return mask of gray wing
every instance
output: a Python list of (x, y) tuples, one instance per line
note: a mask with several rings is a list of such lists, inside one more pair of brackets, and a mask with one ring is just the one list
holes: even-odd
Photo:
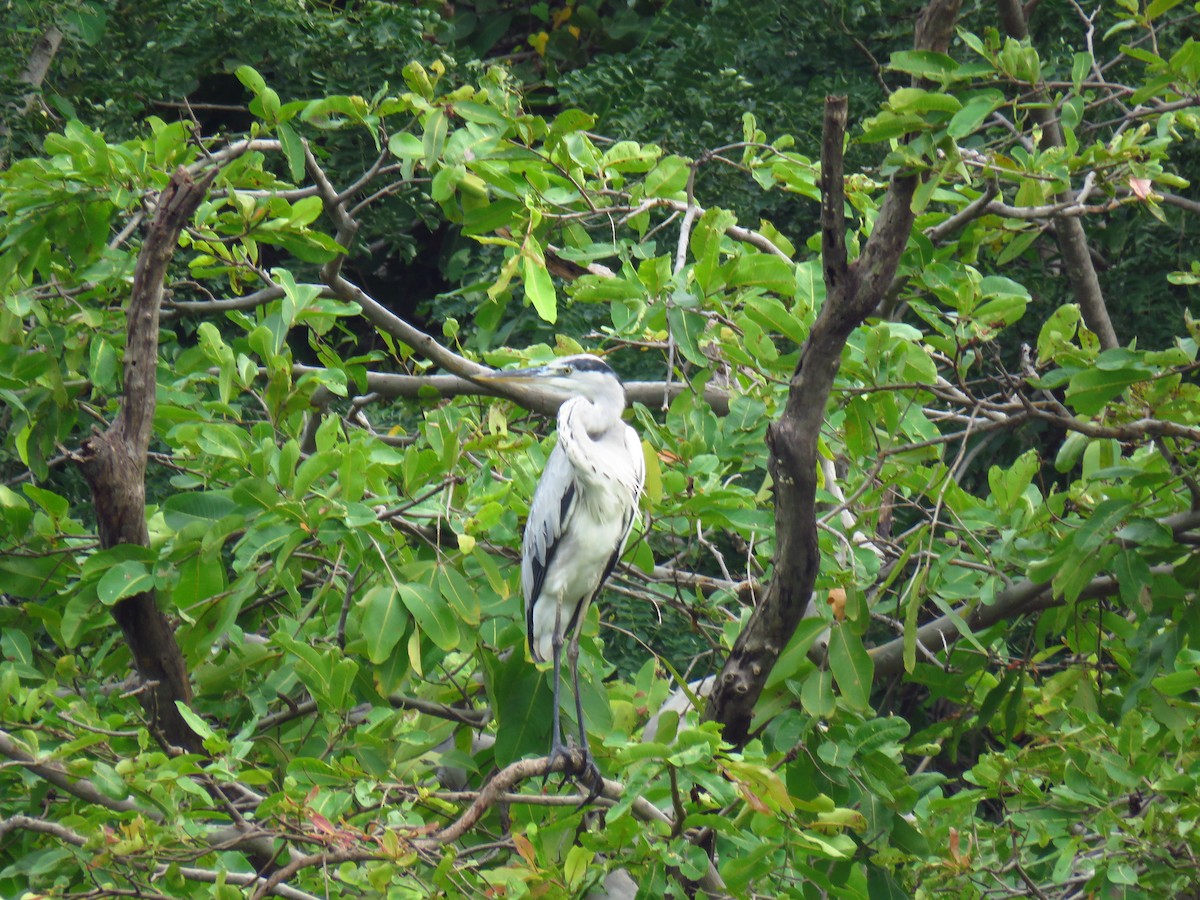
[(527, 640), (536, 660), (537, 655), (533, 640), (533, 609), (541, 593), (547, 572), (576, 508), (578, 495), (574, 471), (564, 450), (556, 442), (535, 491), (524, 533), (522, 560), (522, 585), (524, 594)]

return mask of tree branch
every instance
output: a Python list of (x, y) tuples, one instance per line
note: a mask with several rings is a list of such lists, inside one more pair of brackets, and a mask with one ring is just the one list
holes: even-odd
[[(570, 759), (558, 756), (551, 766), (549, 758), (525, 759), (512, 763), (494, 775), (481, 790), (472, 804), (460, 817), (429, 838), (414, 841), (414, 846), (420, 849), (433, 850), (459, 839), (478, 823), (482, 816), (519, 782), (533, 778), (544, 777), (552, 773), (562, 771), (568, 766), (582, 767), (582, 758), (578, 748), (572, 748)], [(634, 799), (630, 809), (634, 816), (643, 821), (661, 822), (673, 830), (677, 824), (665, 813), (642, 796)], [(726, 888), (714, 865), (710, 862), (708, 871), (699, 882), (700, 888), (713, 898), (727, 896)], [(604, 778), (601, 796), (615, 801), (620, 800), (626, 790), (623, 785)]]
[[(1060, 605), (1065, 601), (1062, 597), (1054, 593), (1049, 582), (1037, 583), (1025, 580), (1004, 590), (989, 604), (969, 603), (918, 628), (916, 634), (917, 644), (932, 648), (942, 647), (960, 635), (957, 621), (963, 621), (973, 632), (985, 629), (999, 622)], [(874, 663), (874, 678), (877, 683), (897, 677), (904, 671), (904, 638), (900, 637), (868, 651)], [(1078, 599), (1084, 600), (1113, 595), (1119, 591), (1119, 583), (1115, 577), (1103, 576), (1093, 580), (1080, 593)], [(1149, 569), (1155, 575), (1169, 575), (1175, 571), (1174, 565), (1160, 565)]]
[[(187, 170), (179, 167), (159, 197), (156, 212), (138, 256), (127, 316), (127, 333), (124, 366), (124, 390), (119, 411), (108, 429), (85, 440), (71, 458), (79, 464), (91, 490), (101, 545), (105, 550), (122, 544), (150, 546), (145, 513), (145, 471), (156, 401), (159, 318), (166, 272), (177, 247), (181, 231), (201, 203), (216, 170), (195, 181)], [(164, 745), (184, 748), (191, 752), (204, 752), (201, 743), (176, 708), (176, 702), (189, 703), (192, 695), (186, 665), (169, 622), (156, 604), (153, 589), (121, 599), (112, 609), (131, 652), (133, 665), (146, 688), (137, 694), (149, 718), (152, 732)]]
[[(32, 109), (39, 90), (59, 49), (63, 36), (62, 32), (55, 26), (50, 26), (39, 39), (31, 52), (24, 70), (18, 79), (31, 88), (23, 97), (17, 113), (18, 117), (26, 115)], [(8, 153), (7, 140), (12, 132), (7, 120), (0, 120), (0, 141), (5, 142), (0, 147), (0, 170), (5, 167)]]
[[(64, 843), (79, 847), (86, 847), (87, 837), (63, 825), (38, 818), (22, 815), (16, 815), (0, 821), (0, 841), (7, 834), (18, 829), (52, 835)], [(266, 880), (253, 873), (238, 873), (186, 867), (181, 867), (176, 870), (185, 879), (207, 883), (215, 883), (219, 880), (244, 886), (263, 884)], [(288, 900), (320, 900), (315, 895), (281, 884), (275, 884), (271, 892)]]
[[(322, 279), (340, 300), (359, 305), (365, 318), (378, 328), (411, 348), (417, 353), (454, 375), (467, 379), (477, 375), (490, 374), (492, 370), (455, 353), (429, 335), (393, 313), (365, 291), (345, 278), (341, 273), (345, 255), (340, 255), (325, 265), (322, 271)], [(339, 194), (305, 143), (306, 167), (316, 184), (326, 213), (334, 223), (337, 230), (334, 240), (348, 251), (358, 230), (358, 224), (345, 209), (345, 193)], [(545, 393), (522, 385), (502, 385), (501, 393), (528, 408), (539, 409), (545, 402)], [(555, 411), (565, 397), (554, 405)]]
[[(915, 219), (910, 205), (918, 180), (913, 174), (894, 175), (874, 226), (858, 260), (847, 264), (844, 242), (841, 157), (846, 118), (846, 98), (830, 97), (826, 101), (822, 149), (822, 248), (827, 297), (803, 347), (782, 417), (767, 430), (775, 498), (776, 548), (772, 580), (731, 651), (709, 701), (704, 717), (724, 724), (724, 739), (737, 746), (748, 738), (753, 709), (770, 672), (808, 607), (820, 564), (816, 517), (816, 480), (818, 439), (842, 351), (849, 335), (882, 300), (894, 276)], [(961, 0), (931, 0), (922, 14), (916, 49), (943, 49), (951, 34)]]
[[(1072, 290), (1088, 328), (1096, 334), (1103, 349), (1113, 349), (1120, 345), (1113, 328), (1091, 256), (1082, 222), (1077, 217), (1057, 217), (1055, 230)], [(1029, 109), (1030, 117), (1041, 127), (1043, 145), (1060, 148), (1066, 145), (1053, 102), (1039, 76), (1039, 82), (1033, 86), (1033, 102)], [(1025, 12), (1020, 0), (998, 0), (999, 16), (1003, 30), (1009, 35), (1019, 40), (1027, 40), (1029, 36)], [(1060, 202), (1069, 205), (1075, 201), (1068, 191), (1059, 195)]]
[[(490, 384), (477, 382), (455, 375), (404, 375), (369, 371), (366, 375), (368, 392), (387, 398), (418, 399), (431, 396), (450, 398), (461, 396), (504, 397), (509, 396)], [(672, 399), (692, 388), (685, 382), (673, 382), (668, 386), (662, 381), (635, 381), (625, 383), (626, 400), (649, 406), (661, 402), (664, 392)], [(554, 415), (565, 397), (548, 392), (532, 392), (520, 402), (525, 407), (546, 415)], [(729, 392), (706, 384), (702, 397), (715, 413), (722, 416), (728, 413), (730, 399)], [(333, 401), (335, 394), (321, 387), (314, 394), (311, 402), (313, 406), (322, 407)], [(307, 374), (321, 375), (326, 369), (298, 364), (292, 367), (295, 377)]]

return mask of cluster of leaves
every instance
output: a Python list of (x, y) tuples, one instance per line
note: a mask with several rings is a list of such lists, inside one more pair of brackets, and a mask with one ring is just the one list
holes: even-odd
[[(827, 292), (809, 236), (702, 207), (694, 173), (733, 162), (766, 198), (819, 201), (819, 166), (750, 113), (737, 139), (695, 159), (632, 140), (602, 140), (578, 108), (543, 117), (523, 108), (517, 83), (494, 68), (471, 84), (453, 82), (440, 62), (403, 69), (407, 91), (285, 100), (259, 71), (240, 68), (256, 123), (244, 139), (198, 142), (183, 124), (144, 119), (139, 134), (119, 143), (74, 120), (0, 175), (0, 892), (47, 895), (158, 889), (181, 897), (280, 887), (228, 823), (251, 823), (295, 893), (578, 894), (624, 868), (646, 896), (682, 895), (691, 881), (741, 896), (1194, 888), (1200, 401), (1196, 384), (1198, 327), (1176, 321), (1172, 341), (1105, 348), (1076, 304), (1039, 304), (1015, 277), (1054, 250), (1046, 233), (1063, 215), (1175, 216), (1161, 193), (1182, 187), (1171, 163), (1195, 115), (1181, 102), (1197, 93), (1193, 46), (1163, 25), (1164, 3), (1115, 14), (1113, 40), (1147, 32), (1139, 100), (1148, 104), (1105, 130), (1122, 93), (1092, 81), (1099, 61), (1082, 49), (1054, 105), (1063, 112), (1061, 147), (1011, 139), (1037, 131), (1033, 117), (1053, 76), (1027, 42), (963, 32), (955, 54), (896, 53), (891, 71), (925, 80), (894, 92), (854, 139), (887, 153), (882, 173), (922, 172), (894, 306), (849, 340), (821, 441), (828, 458), (819, 597), (828, 598), (788, 641), (757, 710), (755, 735), (743, 748), (723, 744), (719, 725), (693, 713), (656, 715), (672, 688), (717, 669), (748, 614), (776, 553), (766, 425), (779, 415), (809, 327)], [(527, 788), (468, 821), (491, 770), (543, 752), (548, 741), (550, 686), (526, 658), (515, 560), (523, 514), (550, 446), (541, 422), (504, 403), (452, 397), (430, 366), (469, 376), (479, 347), (495, 347), (520, 312), (560, 324), (560, 312), (583, 306), (622, 369), (646, 366), (667, 373), (633, 409), (650, 465), (641, 534), (613, 585), (657, 630), (691, 633), (696, 648), (640, 660), (627, 650), (616, 678), (605, 654), (614, 637), (595, 607), (584, 624), (582, 700), (603, 772), (620, 785), (603, 803), (604, 829), (581, 827), (582, 813)], [(134, 234), (178, 166), (217, 177), (180, 242), (163, 325), (145, 546), (100, 547), (86, 492), (65, 455), (120, 405)], [(468, 319), (424, 336), (340, 273), (370, 250), (354, 235), (390, 195), (413, 191), (446, 225), (494, 254)], [(111, 609), (152, 587), (173, 624), (196, 694), (185, 714), (206, 753), (180, 753), (158, 744), (126, 677), (131, 661)], [(877, 171), (846, 180), (852, 254), (873, 229), (885, 186)], [(581, 336), (480, 354), (489, 365), (581, 349)], [(1039, 443), (992, 464), (985, 454), (994, 434)], [(333, 149), (366, 161), (340, 184), (326, 164)], [(387, 351), (361, 352), (358, 335), (374, 328)], [(1022, 365), (1014, 335), (1036, 342)]]

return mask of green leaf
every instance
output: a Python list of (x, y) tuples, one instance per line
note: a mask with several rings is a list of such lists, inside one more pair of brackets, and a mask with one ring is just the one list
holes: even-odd
[(698, 366), (707, 367), (710, 362), (700, 349), (699, 343), (707, 325), (707, 319), (699, 313), (672, 305), (667, 311), (668, 324), (678, 349), (688, 361)]
[(795, 270), (791, 263), (774, 255), (762, 253), (752, 253), (739, 257), (728, 277), (728, 284), (734, 286), (757, 287), (779, 294), (790, 296), (795, 293)]
[(646, 172), (653, 168), (661, 154), (661, 148), (653, 145), (647, 145), (643, 146), (631, 141), (619, 141), (606, 151), (600, 163), (603, 169), (615, 172), (633, 173)]
[(787, 645), (779, 656), (767, 679), (764, 688), (769, 689), (781, 684), (787, 679), (792, 677), (803, 668), (812, 664), (806, 655), (816, 639), (829, 625), (823, 618), (811, 617), (801, 620)]
[(1077, 550), (1087, 553), (1096, 549), (1111, 538), (1119, 525), (1134, 508), (1133, 503), (1127, 499), (1111, 498), (1100, 503), (1088, 518), (1073, 534), (1073, 543)]
[(692, 272), (702, 291), (707, 294), (716, 289), (715, 276), (719, 266), (721, 249), (726, 230), (737, 222), (736, 216), (731, 212), (718, 208), (709, 208), (700, 218), (693, 232), (690, 249), (695, 260)]
[(294, 183), (299, 183), (304, 176), (306, 163), (301, 139), (295, 130), (287, 122), (278, 124), (277, 131), (283, 152), (288, 164), (289, 174)]
[(1147, 6), (1145, 12), (1145, 20), (1152, 21), (1181, 3), (1183, 0), (1153, 0)]
[(961, 109), (954, 114), (947, 126), (947, 133), (953, 138), (959, 140), (975, 132), (992, 113), (996, 109), (1006, 101), (1001, 91), (989, 90), (971, 95)]
[(438, 569), (437, 578), (440, 593), (454, 611), (459, 621), (473, 627), (478, 627), (480, 620), (480, 607), (478, 587), (473, 587), (459, 570), (451, 566), (443, 566)]
[(908, 113), (945, 112), (955, 113), (962, 108), (962, 104), (952, 95), (927, 91), (919, 88), (906, 87), (894, 91), (888, 99), (888, 104), (891, 109), (900, 114)]
[(672, 155), (664, 158), (647, 174), (644, 182), (645, 192), (648, 197), (669, 197), (685, 190), (690, 171), (690, 166), (687, 161), (681, 157)]
[(187, 610), (196, 603), (216, 597), (226, 590), (227, 585), (225, 568), (220, 559), (210, 559), (198, 553), (180, 563), (178, 570), (178, 579), (172, 594), (172, 604), (182, 610)]
[(526, 295), (541, 318), (552, 325), (557, 319), (557, 297), (553, 281), (546, 266), (542, 249), (534, 237), (528, 236), (521, 255)]
[(552, 122), (549, 129), (551, 135), (563, 134), (586, 130), (592, 127), (596, 121), (596, 117), (578, 109), (568, 109), (559, 113)]
[(552, 713), (552, 695), (547, 678), (525, 659), (524, 654), (515, 651), (505, 660), (488, 660), (487, 667), (488, 696), (499, 726), (494, 750), (496, 763), (502, 766), (528, 753), (545, 753), (549, 745)]
[(426, 167), (432, 171), (439, 160), (444, 147), (448, 129), (448, 121), (442, 110), (438, 109), (431, 112), (425, 122), (423, 142), (422, 146)]
[(842, 696), (852, 708), (861, 710), (869, 708), (870, 696), (875, 665), (864, 648), (860, 638), (852, 630), (849, 622), (840, 622), (831, 631), (829, 649), (829, 666)]
[(1090, 53), (1082, 52), (1078, 52), (1073, 55), (1072, 72), (1072, 81), (1073, 89), (1076, 94), (1080, 94), (1082, 90), (1082, 84), (1093, 68), (1093, 58)]
[(1109, 401), (1121, 394), (1131, 385), (1146, 379), (1146, 371), (1141, 368), (1127, 368), (1112, 370), (1090, 368), (1081, 371), (1072, 376), (1065, 397), (1078, 414), (1090, 416), (1099, 413)]
[(418, 624), (422, 632), (428, 637), (442, 650), (449, 651), (457, 648), (460, 640), (459, 632), (453, 615), (448, 604), (427, 585), (420, 583), (399, 584), (399, 596)]
[(816, 718), (830, 718), (836, 710), (836, 698), (833, 691), (833, 674), (828, 668), (819, 668), (810, 673), (804, 680), (801, 690), (801, 704), (806, 713)]
[(928, 127), (926, 122), (922, 117), (911, 114), (899, 114), (888, 111), (884, 111), (877, 115), (869, 118), (863, 122), (863, 132), (859, 137), (860, 141), (866, 143), (879, 142), (901, 137), (911, 133), (920, 131)]
[(394, 156), (401, 159), (423, 159), (425, 155), (425, 148), (421, 139), (409, 132), (401, 132), (390, 136), (388, 143), (389, 152)]
[(175, 701), (176, 708), (193, 732), (203, 740), (207, 740), (216, 736), (209, 724), (200, 716), (196, 713), (185, 703), (181, 701)]
[(66, 516), (70, 509), (70, 502), (65, 498), (49, 490), (33, 484), (27, 484), (22, 487), (23, 492), (32, 500), (44, 509), (52, 519), (59, 520)]
[(247, 65), (241, 65), (235, 70), (235, 74), (239, 81), (256, 95), (261, 94), (266, 88), (266, 83), (262, 76), (253, 68)]
[(144, 562), (136, 560), (127, 560), (108, 569), (97, 584), (97, 595), (103, 604), (110, 606), (125, 598), (154, 589), (154, 578)]
[(369, 589), (357, 603), (362, 611), (362, 630), (366, 645), (368, 659), (375, 665), (381, 664), (390, 656), (398, 642), (406, 635), (408, 616), (405, 606), (395, 589), (390, 586), (377, 585)]
[(916, 77), (934, 80), (942, 80), (954, 75), (959, 66), (958, 62), (946, 54), (927, 50), (892, 52), (888, 68), (906, 73)]

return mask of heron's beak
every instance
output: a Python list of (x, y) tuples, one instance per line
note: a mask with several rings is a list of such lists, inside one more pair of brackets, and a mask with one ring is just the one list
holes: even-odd
[(498, 371), (492, 373), (473, 376), (477, 380), (495, 383), (522, 383), (551, 374), (546, 365), (522, 369)]

